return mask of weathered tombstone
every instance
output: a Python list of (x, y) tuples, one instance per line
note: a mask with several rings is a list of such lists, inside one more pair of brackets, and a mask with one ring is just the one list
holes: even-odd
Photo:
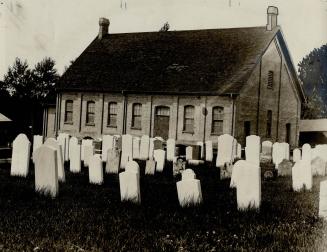
[(261, 155), (260, 157), (262, 162), (270, 162), (272, 159), (272, 146), (273, 146), (271, 141), (263, 141), (262, 144), (262, 150)]
[(92, 184), (99, 184), (99, 185), (103, 183), (103, 170), (102, 161), (99, 154), (96, 154), (91, 157), (89, 161), (89, 182)]
[(284, 158), (283, 159), (289, 160), (289, 144), (285, 142), (284, 142), (282, 143), (281, 144), (281, 145), (284, 150)]
[(138, 163), (134, 161), (128, 161), (126, 165), (125, 171), (130, 172), (134, 172), (140, 175), (140, 169)]
[(126, 163), (127, 165), (128, 160), (132, 160), (133, 158), (133, 138), (131, 135), (127, 134), (122, 136), (122, 146), (121, 161), (120, 165), (122, 169), (125, 169)]
[(189, 179), (196, 179), (196, 176), (193, 170), (191, 169), (187, 169), (183, 171), (182, 174), (182, 180)]
[(205, 157), (205, 147), (204, 149), (205, 145), (204, 142), (200, 141), (198, 143), (197, 141), (197, 146), (199, 146), (200, 154), (199, 160), (200, 159), (204, 159)]
[(175, 160), (173, 162), (173, 175), (175, 176), (179, 174), (186, 169), (186, 163), (183, 159), (175, 157)]
[(236, 157), (239, 159), (241, 159), (242, 155), (242, 148), (241, 144), (238, 143), (237, 148), (237, 153)]
[(280, 143), (277, 142), (273, 144), (273, 161), (275, 165), (275, 168), (278, 169), (278, 165), (282, 162), (285, 157), (285, 146), (284, 146)]
[(240, 169), (242, 169), (247, 166), (247, 161), (243, 160), (239, 160), (233, 165), (231, 178), (230, 185), (231, 188), (236, 188), (237, 186), (237, 182), (240, 178), (240, 173), (241, 175)]
[(311, 161), (312, 175), (315, 176), (325, 176), (326, 174), (326, 161), (320, 157), (318, 155), (316, 158)]
[(149, 159), (153, 159), (154, 145), (155, 138), (150, 138), (149, 143), (149, 153), (148, 157)]
[(78, 138), (74, 137), (71, 137), (69, 140), (69, 160), (70, 160), (72, 155), (71, 154), (71, 150), (73, 145), (75, 146), (79, 144), (79, 142)]
[(235, 139), (231, 136), (229, 134), (225, 134), (218, 137), (218, 150), (216, 162), (216, 167), (224, 167), (226, 163), (227, 164), (231, 164), (232, 163), (234, 159), (233, 152), (233, 141), (235, 141)]
[(149, 136), (145, 135), (144, 134), (141, 138), (140, 149), (140, 160), (147, 160), (149, 157), (149, 150), (150, 140)]
[(308, 144), (304, 144), (302, 147), (302, 159), (300, 159), (308, 163), (311, 163), (312, 157), (312, 153), (311, 146)]
[(84, 150), (86, 146), (93, 146), (93, 140), (91, 139), (82, 139), (81, 148), (81, 160), (84, 161)]
[(213, 158), (213, 145), (212, 141), (206, 141), (205, 144), (206, 149), (205, 154), (206, 158), (205, 156), (205, 159), (207, 162), (212, 162)]
[(316, 147), (312, 149), (312, 160), (317, 157), (319, 157), (325, 161), (327, 161), (327, 145), (325, 144), (319, 144), (317, 145), (316, 146)]
[(19, 134), (15, 139), (13, 142), (12, 154), (11, 169), (11, 176), (19, 176), (26, 177), (28, 173), (29, 168), (30, 156), (30, 150), (31, 144), (26, 135), (24, 134)]
[(58, 180), (62, 182), (65, 182), (65, 175), (63, 159), (62, 155), (61, 146), (54, 138), (49, 138), (45, 141), (44, 145), (52, 147), (55, 149), (56, 149), (57, 159), (57, 163), (58, 173), (57, 171), (58, 176)]
[(76, 144), (76, 142), (70, 142), (69, 149), (70, 147), (70, 153), (69, 151), (70, 159), (70, 171), (73, 173), (79, 173), (81, 170), (81, 146), (80, 144)]
[(280, 164), (279, 162), (278, 169), (278, 176), (292, 176), (292, 162), (288, 161), (290, 160), (284, 159)]
[(185, 174), (182, 178), (182, 180), (176, 183), (177, 187), (178, 197), (180, 206), (182, 207), (186, 207), (198, 205), (202, 203), (202, 194), (200, 181), (197, 179), (195, 179), (195, 174), (193, 173), (185, 171), (182, 174), (186, 172), (186, 176)]
[(145, 174), (148, 175), (153, 175), (155, 174), (156, 166), (156, 161), (153, 159), (149, 159), (151, 160), (146, 160)]
[(175, 140), (173, 139), (168, 139), (167, 142), (167, 160), (169, 161), (173, 161), (173, 160), (175, 156)]
[(246, 161), (251, 162), (258, 166), (260, 165), (260, 137), (255, 135), (251, 135), (246, 137), (246, 144), (245, 153)]
[(117, 174), (119, 173), (120, 164), (121, 156), (121, 150), (117, 149), (108, 149), (107, 157), (106, 168), (106, 173), (110, 173)]
[(42, 146), (43, 142), (43, 136), (39, 135), (34, 135), (33, 138), (33, 156), (35, 151), (35, 150), (40, 147)]
[(91, 146), (92, 145), (88, 145), (84, 146), (84, 166), (87, 167), (89, 166), (89, 162), (91, 158), (94, 154), (94, 149), (93, 145)]
[(312, 175), (311, 164), (304, 160), (299, 160), (301, 161), (296, 162), (292, 169), (292, 182), (293, 190), (296, 191), (300, 191), (304, 188), (308, 190), (311, 190), (312, 186)]
[(320, 182), (320, 186), (319, 201), (319, 217), (321, 217), (325, 219), (327, 219), (327, 180), (325, 180)]
[(297, 162), (297, 161), (301, 160), (301, 150), (297, 148), (293, 150), (293, 162)]
[(121, 197), (121, 201), (129, 201), (140, 204), (141, 203), (140, 184), (139, 173), (132, 171), (134, 169), (129, 169), (128, 164), (126, 165), (128, 169), (126, 171), (119, 174), (120, 192)]
[(107, 157), (108, 151), (109, 149), (113, 149), (114, 147), (114, 137), (111, 135), (103, 135), (102, 138), (102, 161), (105, 162), (107, 161)]
[(115, 148), (121, 150), (122, 150), (122, 136), (118, 135), (114, 135), (113, 140), (114, 143), (113, 148)]
[(153, 142), (153, 146), (154, 150), (161, 149), (159, 150), (163, 150), (164, 149), (163, 144), (163, 140), (159, 139), (160, 138), (155, 138)]
[(134, 137), (133, 140), (133, 154), (132, 152), (133, 159), (137, 159), (136, 160), (140, 158), (140, 138), (138, 137)]
[(186, 149), (186, 160), (192, 160), (193, 158), (192, 153), (193, 155), (193, 147), (191, 146), (187, 146)]
[(160, 149), (156, 149), (155, 151), (154, 149), (154, 159), (156, 162), (156, 171), (158, 172), (162, 172), (164, 168), (165, 162), (165, 155), (166, 155), (165, 151)]
[(35, 165), (35, 191), (47, 195), (51, 195), (52, 197), (56, 197), (58, 193), (58, 178), (57, 155), (57, 150), (51, 146), (43, 145), (36, 149), (33, 158)]
[(250, 208), (253, 209), (259, 209), (261, 202), (261, 174), (259, 166), (251, 162), (246, 161), (243, 168), (239, 170), (238, 178), (236, 183), (237, 205), (239, 210), (246, 210)]
[(63, 160), (65, 161), (69, 161), (69, 141), (70, 135), (66, 133), (59, 133), (58, 138), (57, 136), (57, 140), (62, 147), (62, 152)]

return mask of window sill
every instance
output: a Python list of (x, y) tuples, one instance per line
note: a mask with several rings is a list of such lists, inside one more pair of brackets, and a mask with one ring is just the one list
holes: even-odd
[(117, 128), (117, 126), (112, 125), (108, 125), (105, 127), (110, 128)]
[(95, 123), (87, 123), (84, 125), (89, 126), (95, 126)]
[(187, 131), (183, 130), (182, 133), (193, 134), (194, 134), (194, 131)]
[(66, 125), (73, 125), (73, 122), (68, 121), (63, 123)]
[(131, 129), (136, 130), (142, 130), (142, 128), (138, 127), (131, 127)]

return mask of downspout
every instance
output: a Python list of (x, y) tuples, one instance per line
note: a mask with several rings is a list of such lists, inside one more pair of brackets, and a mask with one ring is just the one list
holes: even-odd
[(178, 135), (178, 128), (179, 114), (179, 96), (177, 96), (177, 108), (176, 123), (176, 128), (175, 137), (175, 141), (177, 141)]
[(126, 91), (125, 93), (123, 89), (122, 91), (123, 99), (123, 120), (122, 135), (126, 134), (126, 120), (127, 122), (126, 114), (127, 108), (127, 104), (126, 100), (127, 102)]
[(232, 121), (231, 134), (234, 138), (235, 136), (235, 95), (234, 97), (232, 93), (231, 95), (232, 103)]
[(204, 124), (203, 139), (203, 143), (205, 143), (206, 137), (206, 127), (207, 111), (207, 96), (205, 96), (205, 104), (203, 112), (204, 112)]
[(59, 93), (57, 93), (56, 100), (56, 105), (55, 120), (55, 137), (57, 137), (58, 133), (58, 122), (59, 112), (58, 114), (59, 106)]
[(259, 120), (260, 106), (260, 102), (261, 90), (261, 86), (262, 70), (262, 60), (260, 60), (260, 65), (259, 76), (259, 80), (258, 95), (257, 112), (257, 120), (256, 131), (256, 135), (260, 136), (259, 135)]
[(153, 133), (152, 126), (152, 109), (153, 101), (153, 97), (151, 94), (150, 99), (150, 123), (149, 132), (149, 136), (152, 137), (152, 131)]
[(104, 117), (104, 93), (102, 96), (102, 109), (101, 122), (100, 135), (104, 134), (103, 133), (103, 125), (104, 119), (103, 121)]

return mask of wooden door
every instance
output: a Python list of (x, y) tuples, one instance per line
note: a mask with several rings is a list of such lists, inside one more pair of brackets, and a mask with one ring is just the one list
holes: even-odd
[(155, 108), (154, 127), (154, 136), (159, 136), (166, 140), (168, 139), (169, 135), (169, 125), (170, 115), (170, 111), (169, 107), (163, 106), (159, 106)]

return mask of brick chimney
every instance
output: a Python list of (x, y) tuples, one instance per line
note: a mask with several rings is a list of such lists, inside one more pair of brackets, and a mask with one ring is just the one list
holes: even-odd
[(110, 22), (109, 23), (109, 19), (101, 17), (99, 20), (99, 30), (98, 39), (102, 39), (104, 36), (108, 34), (108, 30)]
[(267, 10), (267, 25), (266, 27), (267, 31), (271, 31), (277, 26), (278, 26), (277, 20), (278, 12), (278, 8), (274, 6), (269, 6)]

